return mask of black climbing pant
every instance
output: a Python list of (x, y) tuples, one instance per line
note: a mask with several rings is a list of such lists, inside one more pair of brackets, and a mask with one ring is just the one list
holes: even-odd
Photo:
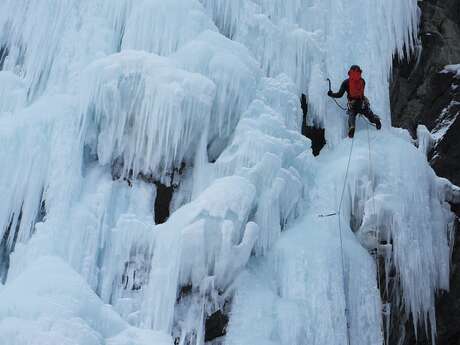
[(379, 128), (381, 124), (380, 122), (380, 118), (371, 110), (369, 102), (366, 97), (362, 100), (350, 100), (348, 103), (348, 108), (347, 112), (348, 116), (348, 124), (349, 128), (355, 128), (356, 118), (359, 113), (360, 114), (364, 115), (370, 122), (374, 124)]

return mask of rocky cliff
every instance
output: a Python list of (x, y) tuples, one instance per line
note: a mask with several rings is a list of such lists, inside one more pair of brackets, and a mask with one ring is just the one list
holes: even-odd
[[(391, 94), (392, 120), (394, 126), (400, 126), (408, 129), (416, 137), (416, 129), (419, 124), (425, 125), (433, 136), (433, 146), (429, 154), (428, 159), (438, 175), (447, 178), (456, 184), (460, 185), (460, 109), (460, 77), (454, 68), (446, 68), (447, 65), (460, 64), (460, 0), (428, 0), (419, 2), (421, 13), (421, 23), (418, 49), (414, 55), (403, 60), (395, 59), (390, 94)], [(442, 345), (460, 344), (460, 236), (457, 230), (452, 261), (451, 289), (437, 298), (437, 344)], [(405, 339), (406, 344), (421, 344), (430, 343), (421, 333), (417, 337), (407, 328), (409, 332)], [(459, 216), (460, 208), (456, 205), (451, 205)]]

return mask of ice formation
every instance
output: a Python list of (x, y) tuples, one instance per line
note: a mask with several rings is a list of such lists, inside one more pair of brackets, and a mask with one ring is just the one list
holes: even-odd
[(215, 93), (215, 86), (210, 80), (198, 74), (187, 73), (169, 65), (169, 61), (151, 54), (131, 51), (125, 51), (97, 61), (90, 66), (87, 72), (89, 76), (87, 82), (83, 104), (86, 109), (84, 130), (87, 134), (86, 144), (92, 148), (96, 147), (96, 152), (99, 162), (104, 165), (119, 159), (123, 165), (122, 176), (145, 174), (160, 178), (182, 163), (190, 163), (201, 136), (201, 132), (209, 123), (212, 103)]
[[(388, 313), (382, 315), (382, 303), (391, 302), (390, 314), (401, 312), (435, 337), (434, 298), (438, 289), (448, 289), (453, 216), (447, 203), (460, 201), (460, 191), (446, 180), (437, 178), (425, 158), (434, 137), (420, 127), (418, 149), (407, 133), (390, 127), (388, 81), (393, 53), (406, 54), (414, 43), (418, 20), (416, 0), (341, 1), (259, 0), (78, 0), (4, 0), (0, 4), (0, 160), (5, 163), (0, 168), (0, 339), (9, 339), (9, 344), (74, 344), (87, 345), (202, 344), (209, 340), (205, 322), (218, 311), (230, 316), (226, 335), (216, 341), (225, 344), (346, 344), (348, 323), (351, 344), (382, 344), (390, 328)], [(374, 109), (383, 119), (384, 129), (379, 133), (359, 119), (347, 181), (343, 181), (352, 141), (344, 139), (345, 117), (325, 95), (328, 76), (337, 88), (352, 63), (362, 65)], [(310, 152), (310, 141), (300, 134), (302, 121), (299, 97), (303, 93), (308, 97), (309, 122), (326, 127), (327, 146), (317, 159)], [(161, 185), (173, 189), (169, 218), (164, 224), (154, 224), (155, 200), (161, 196)], [(369, 252), (376, 248), (384, 265), (385, 285), (378, 290), (376, 264)], [(342, 221), (344, 269), (342, 273), (338, 217)], [(322, 214), (337, 213), (343, 185), (344, 205), (337, 216), (317, 217)]]

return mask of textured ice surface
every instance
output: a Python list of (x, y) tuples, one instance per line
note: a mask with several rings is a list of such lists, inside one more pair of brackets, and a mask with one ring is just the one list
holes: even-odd
[(26, 99), (26, 89), (22, 80), (18, 76), (11, 72), (7, 71), (0, 71), (0, 116), (5, 115), (5, 113), (11, 113), (21, 106), (24, 106)]
[[(344, 232), (345, 294), (349, 312), (350, 334), (353, 344), (382, 343), (380, 326), (382, 322), (381, 307), (375, 277), (375, 265), (365, 248), (376, 248), (375, 231), (379, 231), (380, 239), (392, 244), (392, 250), (386, 257), (388, 277), (392, 268), (397, 269), (394, 278), (402, 289), (402, 307), (413, 314), (414, 322), (425, 322), (425, 317), (434, 318), (434, 295), (429, 292), (439, 288), (448, 289), (450, 253), (453, 217), (445, 200), (450, 198), (444, 194), (456, 190), (447, 184), (445, 191), (440, 188), (444, 180), (436, 178), (432, 170), (426, 168), (426, 156), (411, 144), (407, 135), (396, 130), (370, 133), (372, 167), (369, 167), (368, 139), (365, 127), (356, 133), (349, 175), (346, 184), (341, 224)], [(342, 344), (346, 342), (346, 332), (344, 316), (344, 298), (337, 216), (321, 218), (317, 216), (336, 212), (340, 198), (351, 141), (345, 139), (337, 148), (322, 154), (310, 168), (314, 171), (305, 213), (279, 240), (265, 260), (256, 259), (251, 262), (246, 273), (239, 278), (229, 331), (228, 340), (230, 344), (247, 343), (301, 344), (305, 342)], [(411, 205), (427, 205), (422, 212), (413, 214)]]
[[(407, 133), (390, 127), (388, 84), (393, 53), (402, 54), (412, 46), (418, 20), (416, 0), (339, 1), (209, 0), (81, 0), (5, 0), (0, 3), (0, 195), (0, 335), (19, 345), (28, 343), (93, 345), (204, 344), (206, 319), (218, 310), (231, 311), (225, 344), (345, 344), (348, 320), (352, 344), (379, 344), (383, 341), (380, 293), (377, 289), (375, 264), (367, 250), (378, 247), (384, 260), (387, 283), (398, 287), (392, 311), (402, 310), (434, 335), (434, 297), (437, 290), (448, 288), (453, 217), (446, 201), (460, 201), (460, 189), (435, 176), (425, 158), (432, 139), (421, 127), (417, 149)], [(337, 217), (321, 218), (317, 215), (337, 212), (351, 141), (345, 138), (345, 115), (325, 96), (328, 76), (337, 89), (351, 64), (361, 64), (374, 111), (383, 118), (384, 130), (367, 133), (365, 121), (359, 120), (341, 214), (345, 269), (342, 274)], [(299, 97), (302, 92), (308, 97), (309, 122), (326, 127), (327, 145), (317, 159), (310, 152), (310, 141), (300, 134), (302, 120)], [(165, 187), (173, 188), (169, 219), (164, 224), (154, 224), (155, 202)]]
[(2, 338), (12, 345), (35, 344), (39, 345), (50, 344), (80, 344), (97, 345), (101, 344), (124, 345), (147, 345), (153, 341), (157, 344), (173, 344), (170, 336), (152, 331), (132, 328), (116, 313), (110, 305), (104, 304), (79, 274), (59, 258), (50, 256), (43, 256), (18, 276), (10, 280), (6, 287), (0, 290), (0, 300), (9, 302), (0, 304), (0, 334)]
[(203, 12), (198, 0), (185, 1), (179, 0), (160, 1), (162, 0), (144, 0), (136, 3), (126, 21), (122, 43), (122, 49), (131, 49), (142, 50), (156, 53), (160, 55), (168, 55), (174, 52), (181, 46), (189, 41), (205, 30), (217, 30), (211, 19)]
[(167, 60), (156, 55), (133, 51), (125, 51), (95, 62), (87, 69), (88, 79), (84, 91), (85, 129), (88, 133), (87, 145), (95, 149), (100, 164), (109, 164), (118, 159), (123, 166), (121, 176), (125, 177), (139, 174), (152, 175), (158, 179), (177, 168), (183, 163), (188, 164), (192, 160), (203, 130), (208, 126), (212, 104), (216, 89), (212, 82), (201, 75), (189, 73), (176, 68)]

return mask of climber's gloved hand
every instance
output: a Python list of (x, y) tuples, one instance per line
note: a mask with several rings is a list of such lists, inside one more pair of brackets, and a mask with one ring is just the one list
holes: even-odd
[(333, 93), (330, 89), (327, 93), (328, 96), (331, 97), (332, 97)]

